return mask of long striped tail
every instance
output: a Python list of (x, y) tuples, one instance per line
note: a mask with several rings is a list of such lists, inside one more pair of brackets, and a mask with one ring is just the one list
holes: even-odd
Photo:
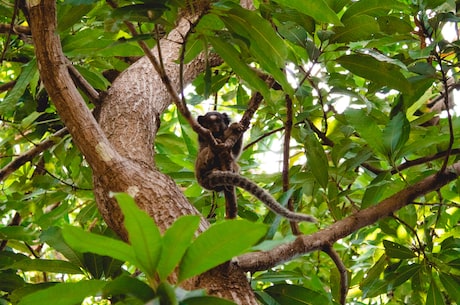
[(288, 220), (297, 222), (304, 221), (316, 223), (318, 221), (312, 216), (291, 211), (279, 204), (272, 196), (272, 195), (252, 181), (236, 173), (228, 171), (212, 171), (206, 178), (207, 185), (212, 189), (221, 186), (237, 186), (247, 191), (264, 203), (268, 208), (277, 214), (283, 216)]

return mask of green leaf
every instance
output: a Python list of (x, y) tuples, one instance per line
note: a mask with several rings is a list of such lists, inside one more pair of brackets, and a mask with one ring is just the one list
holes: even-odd
[(411, 84), (409, 82), (400, 71), (400, 66), (392, 64), (385, 61), (380, 61), (369, 55), (355, 54), (350, 55), (345, 55), (337, 59), (338, 63), (351, 72), (359, 76), (372, 81), (382, 86), (386, 86), (404, 92), (410, 93), (412, 90)]
[(314, 133), (310, 130), (307, 135), (305, 139), (306, 141), (305, 145), (306, 149), (307, 162), (314, 176), (323, 189), (327, 189), (328, 181), (329, 179), (328, 174), (328, 170), (329, 166), (327, 157), (323, 147), (319, 141)]
[(110, 238), (100, 235), (86, 232), (79, 228), (68, 225), (63, 228), (62, 233), (65, 241), (74, 249), (81, 252), (89, 252), (112, 257), (122, 261), (129, 261), (137, 266), (138, 262), (134, 254), (134, 252), (131, 246), (121, 241)]
[(64, 52), (67, 56), (94, 56), (103, 49), (106, 48), (115, 43), (109, 33), (105, 33), (103, 30), (91, 29), (86, 29), (78, 32), (73, 35), (66, 36), (62, 40), (62, 48)]
[(368, 115), (368, 113), (361, 109), (348, 109), (345, 113), (346, 119), (350, 124), (368, 144), (369, 146), (374, 152), (385, 156), (385, 151), (383, 145), (381, 141), (382, 136), (382, 132), (378, 126), (374, 118)]
[(153, 278), (160, 258), (162, 247), (162, 243), (160, 231), (151, 217), (137, 206), (133, 198), (127, 194), (119, 193), (114, 195), (118, 202), (122, 210), (124, 217), (124, 223), (129, 236), (129, 240), (137, 260), (139, 263), (138, 267), (147, 274), (149, 278)]
[(162, 16), (162, 15), (167, 8), (164, 4), (158, 1), (152, 2), (148, 1), (143, 4), (136, 4), (128, 5), (116, 8), (112, 12), (112, 17), (116, 19), (131, 20), (133, 21), (150, 22), (154, 21)]
[(103, 290), (103, 294), (108, 296), (127, 295), (133, 295), (137, 298), (145, 303), (154, 298), (155, 294), (153, 290), (144, 282), (136, 278), (132, 277), (128, 275), (122, 275), (107, 283)]
[(32, 229), (28, 227), (27, 228), (23, 226), (8, 226), (0, 228), (0, 239), (7, 240), (18, 240), (22, 241), (31, 242), (38, 237), (38, 232), (32, 231)]
[(31, 271), (50, 272), (57, 273), (78, 274), (83, 274), (82, 270), (77, 266), (69, 262), (60, 260), (35, 259), (28, 258), (16, 262), (9, 267), (12, 269), (19, 269), (23, 271)]
[(387, 15), (390, 10), (407, 10), (407, 6), (399, 1), (393, 0), (387, 0), (383, 1), (377, 0), (368, 0), (362, 1), (354, 2), (345, 12), (342, 17), (342, 21), (346, 20), (353, 17), (364, 17), (361, 15), (367, 15), (375, 17)]
[(86, 68), (82, 66), (76, 65), (74, 65), (75, 67), (80, 73), (90, 84), (90, 85), (96, 89), (101, 90), (103, 91), (107, 89), (109, 82), (100, 74), (95, 73)]
[(161, 305), (178, 305), (179, 303), (177, 299), (175, 291), (173, 286), (170, 284), (166, 282), (161, 282), (157, 289), (157, 295), (159, 299)]
[(165, 280), (178, 264), (192, 241), (195, 232), (198, 227), (200, 221), (200, 217), (195, 215), (190, 215), (181, 217), (175, 221), (171, 227), (166, 231), (163, 237), (163, 249), (158, 266), (158, 273), (160, 277), (160, 280)]
[(445, 273), (440, 273), (440, 279), (443, 286), (444, 286), (445, 290), (450, 297), (458, 304), (460, 304), (460, 276), (453, 275)]
[(245, 220), (228, 220), (214, 225), (197, 237), (197, 238), (187, 250), (181, 263), (179, 269), (179, 282), (204, 272), (220, 264), (225, 262), (242, 253), (261, 239), (267, 233), (267, 226), (250, 222)]
[(455, 259), (449, 262), (448, 265), (449, 266), (452, 268), (454, 268), (458, 270), (460, 270), (460, 258), (456, 259)]
[(410, 128), (410, 124), (406, 117), (404, 113), (400, 112), (393, 117), (383, 131), (382, 135), (384, 148), (386, 151), (388, 156), (394, 160), (397, 156), (397, 154), (405, 144), (409, 138)]
[(36, 119), (42, 115), (43, 114), (35, 111), (31, 113), (21, 121), (21, 126), (22, 128), (26, 128), (30, 127), (30, 126)]
[(359, 285), (360, 289), (362, 290), (364, 295), (367, 295), (367, 293), (371, 293), (374, 288), (380, 283), (380, 276), (384, 271), (385, 267), (387, 264), (387, 257), (384, 253), (379, 259), (366, 273), (366, 276)]
[(291, 87), (287, 81), (285, 74), (282, 71), (284, 67), (287, 56), (287, 48), (283, 40), (274, 31), (270, 23), (254, 12), (239, 8), (235, 8), (225, 11), (220, 17), (230, 31), (248, 39), (249, 43), (249, 48), (256, 61), (262, 68), (268, 72), (282, 85), (284, 90), (288, 92)]
[(13, 89), (9, 91), (7, 95), (4, 99), (0, 104), (0, 113), (5, 114), (13, 111), (21, 97), (25, 92), (27, 87), (34, 78), (38, 77), (38, 69), (36, 59), (29, 61), (26, 65), (24, 65), (22, 70), (19, 76)]
[(89, 0), (84, 3), (74, 3), (77, 1), (65, 1), (65, 4), (61, 4), (57, 6), (58, 10), (57, 16), (58, 22), (58, 31), (62, 33), (67, 29), (74, 25), (82, 20), (82, 17), (86, 15), (94, 7), (93, 0)]
[(9, 269), (9, 271), (0, 271), (0, 291), (5, 292), (11, 292), (26, 285), (23, 278), (16, 274), (17, 273), (12, 273)]
[(40, 241), (47, 243), (51, 247), (58, 251), (63, 255), (71, 262), (80, 266), (83, 266), (83, 258), (81, 253), (77, 252), (73, 249), (64, 241), (61, 228), (55, 227), (51, 227), (42, 233), (40, 237)]
[(412, 250), (397, 243), (386, 240), (383, 241), (383, 242), (385, 249), (385, 253), (386, 253), (388, 257), (403, 259), (409, 259), (417, 256), (415, 254)]
[(266, 98), (270, 96), (268, 88), (266, 84), (263, 80), (259, 78), (255, 71), (250, 68), (246, 64), (240, 57), (239, 53), (233, 46), (222, 39), (217, 37), (208, 37), (209, 42), (210, 42), (215, 50), (234, 71), (237, 74), (243, 79), (252, 87), (258, 92), (259, 92)]
[(102, 290), (106, 283), (105, 281), (93, 280), (83, 281), (72, 283), (60, 283), (46, 289), (35, 292), (24, 297), (19, 303), (19, 305), (47, 305), (51, 304), (56, 305), (70, 305), (81, 304), (86, 297), (95, 295)]
[(274, 31), (272, 26), (264, 19), (254, 12), (239, 8), (235, 8), (225, 12), (224, 15), (219, 16), (226, 26), (232, 32), (250, 39), (250, 48), (253, 48), (257, 51), (264, 51), (265, 54), (254, 54), (254, 56), (258, 56), (267, 64), (280, 68), (284, 66), (287, 55), (287, 48), (283, 41)]
[(331, 30), (335, 33), (330, 38), (331, 42), (343, 43), (347, 43), (357, 41), (361, 41), (371, 39), (376, 33), (380, 32), (379, 24), (375, 19), (369, 16), (363, 15), (358, 17), (353, 17), (345, 21), (343, 27), (335, 27)]
[(366, 189), (362, 199), (361, 208), (366, 208), (372, 206), (376, 204), (381, 200), (383, 195), (388, 188), (389, 185), (393, 183), (391, 179), (392, 175), (388, 172), (383, 172), (373, 179)]
[(426, 301), (425, 305), (445, 305), (444, 298), (434, 279), (432, 279), (427, 293)]
[(401, 267), (396, 270), (395, 274), (395, 278), (393, 279), (394, 285), (394, 287), (401, 285), (414, 276), (421, 270), (421, 265), (419, 264), (412, 264), (410, 265), (406, 265)]
[(332, 302), (327, 296), (315, 291), (301, 286), (285, 284), (278, 284), (270, 287), (264, 290), (266, 292), (276, 300), (280, 304), (298, 305), (317, 304), (325, 305), (332, 304)]
[(294, 9), (303, 14), (309, 15), (319, 22), (323, 22), (338, 25), (343, 25), (342, 23), (336, 14), (328, 5), (326, 1), (322, 0), (309, 1), (301, 0), (276, 0), (276, 2), (283, 5)]

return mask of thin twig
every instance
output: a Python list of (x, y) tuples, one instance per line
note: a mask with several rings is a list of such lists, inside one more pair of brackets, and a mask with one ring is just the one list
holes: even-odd
[(322, 251), (324, 252), (332, 259), (336, 266), (339, 272), (340, 276), (340, 304), (345, 305), (346, 301), (346, 297), (348, 292), (348, 275), (346, 266), (345, 266), (340, 257), (333, 247), (330, 245), (326, 245), (328, 246), (323, 247)]
[[(282, 174), (283, 188), (283, 192), (288, 192), (290, 185), (289, 176), (290, 146), (291, 134), (293, 122), (292, 99), (287, 93), (285, 96), (286, 104), (286, 119), (284, 123), (285, 129), (284, 133), (283, 154), (283, 165)], [(301, 233), (297, 222), (290, 221), (290, 225), (293, 235), (300, 235)], [(287, 206), (289, 210), (294, 211), (294, 204), (292, 196), (288, 200)]]

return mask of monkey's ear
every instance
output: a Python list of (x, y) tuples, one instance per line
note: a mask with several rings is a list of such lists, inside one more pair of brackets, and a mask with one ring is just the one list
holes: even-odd
[(200, 125), (204, 127), (206, 126), (203, 125), (203, 121), (205, 117), (200, 115), (200, 116), (197, 117), (197, 120)]
[(225, 124), (228, 125), (229, 125), (230, 121), (230, 120), (229, 116), (225, 113), (222, 113), (222, 117)]

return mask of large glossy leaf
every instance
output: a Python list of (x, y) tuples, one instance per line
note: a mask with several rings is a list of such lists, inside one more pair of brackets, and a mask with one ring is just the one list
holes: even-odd
[(272, 286), (264, 290), (266, 292), (274, 298), (279, 304), (300, 305), (308, 305), (319, 304), (324, 305), (333, 304), (331, 300), (327, 296), (315, 291), (301, 286), (285, 284), (281, 284)]
[(400, 112), (393, 117), (384, 129), (382, 136), (383, 140), (383, 144), (388, 156), (393, 159), (397, 157), (397, 154), (405, 144), (409, 138), (410, 128), (410, 124), (406, 117), (404, 113)]
[(75, 274), (79, 274), (83, 273), (81, 269), (77, 266), (69, 262), (60, 260), (36, 259), (31, 259), (27, 258), (16, 262), (9, 267), (15, 269), (19, 269), (23, 271), (30, 271), (51, 272), (56, 273)]
[(365, 110), (361, 109), (350, 109), (345, 112), (346, 119), (350, 124), (368, 144), (369, 146), (374, 152), (385, 156), (385, 150), (381, 140), (382, 132), (378, 126), (374, 118), (371, 117)]
[(412, 90), (411, 84), (409, 82), (400, 71), (400, 67), (385, 61), (380, 61), (369, 55), (355, 54), (343, 56), (337, 59), (337, 62), (345, 68), (357, 75), (372, 81), (382, 86), (386, 86), (404, 92), (410, 93)]
[(444, 273), (440, 273), (440, 278), (441, 282), (445, 289), (448, 295), (458, 304), (460, 304), (460, 276)]
[(53, 248), (58, 251), (63, 255), (71, 262), (80, 266), (83, 266), (83, 258), (81, 254), (73, 249), (64, 241), (61, 228), (55, 227), (51, 227), (43, 232), (40, 237), (41, 241), (46, 243)]
[(24, 297), (19, 303), (19, 305), (47, 305), (51, 304), (56, 305), (70, 305), (81, 304), (86, 297), (95, 295), (102, 290), (106, 283), (105, 281), (93, 280), (83, 281), (72, 283), (61, 283), (57, 284), (52, 287), (38, 291)]
[(147, 22), (151, 22), (161, 17), (164, 12), (167, 8), (164, 4), (158, 1), (149, 1), (142, 4), (135, 4), (127, 5), (113, 9), (112, 16), (117, 19), (129, 20), (136, 21)]
[(58, 32), (62, 32), (74, 25), (76, 23), (82, 20), (82, 17), (88, 13), (95, 5), (94, 1), (88, 1), (94, 3), (82, 3), (79, 5), (75, 3), (70, 3), (74, 1), (66, 1), (66, 3), (58, 6), (58, 11), (57, 15), (58, 23)]
[(158, 228), (151, 217), (137, 206), (133, 198), (123, 192), (115, 195), (124, 215), (124, 223), (129, 236), (129, 240), (137, 260), (140, 265), (137, 266), (147, 274), (151, 279), (155, 274), (157, 265), (161, 254), (162, 244), (161, 235)]
[(366, 40), (371, 38), (380, 31), (379, 23), (373, 18), (369, 16), (364, 15), (357, 17), (353, 17), (345, 21), (343, 27), (334, 27), (333, 30), (334, 33), (330, 39), (332, 42), (336, 42), (345, 43), (349, 42)]
[(419, 264), (414, 263), (416, 264), (406, 265), (401, 267), (397, 269), (395, 273), (395, 277), (393, 279), (394, 287), (401, 285), (414, 276), (421, 270), (422, 266)]
[(112, 296), (123, 295), (133, 295), (144, 302), (147, 302), (155, 297), (154, 291), (144, 282), (139, 279), (132, 277), (128, 275), (122, 275), (111, 281), (107, 283), (103, 290), (104, 295)]
[(306, 141), (305, 145), (306, 149), (307, 162), (313, 174), (320, 185), (325, 189), (327, 189), (328, 179), (328, 170), (329, 166), (328, 164), (328, 160), (323, 147), (319, 141), (314, 133), (311, 130), (307, 135), (305, 139)]
[(382, 255), (374, 265), (366, 272), (366, 276), (359, 285), (361, 290), (364, 292), (369, 291), (371, 291), (373, 287), (375, 287), (377, 281), (379, 281), (380, 277), (384, 270), (386, 265), (387, 265), (387, 261), (388, 257), (386, 255)]
[(366, 208), (372, 206), (376, 204), (381, 200), (383, 195), (385, 191), (392, 182), (391, 179), (391, 173), (385, 172), (380, 174), (375, 178), (371, 182), (367, 187), (364, 194), (362, 199), (361, 208)]
[(234, 71), (237, 74), (242, 78), (251, 86), (257, 91), (261, 93), (264, 97), (268, 97), (269, 93), (268, 88), (265, 82), (259, 78), (255, 71), (252, 70), (240, 57), (239, 53), (233, 46), (222, 39), (217, 37), (208, 37), (209, 42), (210, 42), (215, 50), (225, 61)]
[(444, 298), (441, 292), (434, 279), (433, 278), (429, 286), (426, 299), (426, 305), (444, 305), (445, 303)]
[(262, 68), (268, 72), (282, 85), (285, 90), (289, 90), (290, 87), (282, 70), (285, 66), (287, 55), (287, 48), (283, 40), (275, 33), (271, 24), (254, 12), (238, 8), (234, 8), (221, 13), (220, 17), (230, 31), (248, 39), (251, 55), (255, 57), (256, 61)]
[(309, 1), (301, 0), (276, 0), (276, 2), (283, 5), (294, 9), (302, 13), (313, 17), (316, 21), (334, 24), (337, 25), (342, 25), (341, 21), (336, 14), (328, 5), (326, 1), (322, 0)]
[(31, 83), (32, 79), (37, 78), (39, 74), (38, 73), (37, 64), (36, 60), (32, 60), (25, 65), (24, 65), (23, 69), (17, 80), (15, 85), (13, 89), (9, 91), (8, 95), (4, 99), (0, 104), (0, 113), (3, 115), (13, 110), (16, 106), (16, 104), (20, 98), (24, 93), (27, 87)]
[(122, 261), (128, 261), (138, 266), (138, 263), (131, 246), (121, 241), (110, 238), (100, 235), (86, 232), (79, 228), (71, 226), (64, 226), (62, 233), (65, 241), (73, 248), (80, 252), (89, 252), (112, 257)]
[(367, 15), (375, 17), (387, 15), (390, 10), (403, 10), (407, 9), (407, 5), (404, 4), (399, 1), (393, 0), (387, 0), (383, 1), (379, 0), (368, 0), (364, 1), (359, 1), (355, 2), (346, 10), (341, 19), (343, 21), (356, 16), (363, 17), (362, 15)]
[(7, 240), (19, 240), (23, 241), (30, 242), (37, 238), (38, 236), (38, 232), (34, 231), (30, 228), (29, 228), (22, 226), (8, 226), (0, 228), (0, 239)]
[(183, 280), (206, 271), (220, 264), (225, 262), (247, 250), (264, 236), (267, 231), (267, 226), (262, 224), (252, 223), (246, 220), (228, 220), (214, 225), (197, 237), (187, 250), (179, 267), (179, 281)]
[(7, 292), (11, 292), (26, 285), (26, 284), (23, 278), (15, 273), (13, 273), (9, 270), (7, 271), (0, 271), (0, 291)]
[(386, 240), (383, 241), (383, 242), (385, 249), (385, 251), (388, 257), (403, 259), (407, 259), (412, 258), (416, 256), (414, 252), (408, 248), (397, 243)]
[(160, 277), (160, 280), (165, 280), (167, 276), (171, 273), (178, 264), (187, 249), (191, 243), (195, 232), (198, 227), (200, 220), (199, 216), (191, 215), (189, 216), (184, 216), (176, 220), (170, 228), (165, 233), (163, 237), (163, 249), (158, 267), (158, 273)]

